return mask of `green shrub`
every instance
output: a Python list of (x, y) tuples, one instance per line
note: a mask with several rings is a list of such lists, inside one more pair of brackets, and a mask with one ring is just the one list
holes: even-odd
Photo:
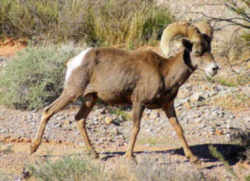
[(159, 35), (164, 27), (165, 27), (173, 20), (166, 7), (159, 7), (154, 0), (135, 0), (131, 1), (121, 0), (56, 0), (26, 0), (21, 2), (20, 0), (0, 0), (0, 34), (22, 37), (24, 36), (33, 39), (53, 40), (55, 42), (70, 40), (78, 41), (84, 41), (92, 45), (98, 45), (108, 46), (120, 44), (120, 46), (133, 48), (150, 40), (155, 40)]
[(237, 175), (233, 169), (225, 159), (222, 154), (222, 153), (219, 152), (214, 146), (210, 145), (209, 148), (209, 152), (213, 157), (217, 159), (223, 163), (227, 171), (233, 176), (237, 179), (239, 179), (238, 175)]
[(250, 175), (246, 177), (245, 178), (246, 181), (250, 181)]
[(34, 48), (29, 47), (18, 53), (15, 57), (8, 61), (8, 64), (4, 67), (0, 73), (0, 104), (4, 104), (16, 108), (29, 109), (40, 108), (51, 102), (58, 97), (62, 90), (64, 78), (64, 74), (65, 70), (64, 62), (74, 55), (76, 54), (77, 50), (71, 45), (67, 46), (50, 46), (46, 47)]

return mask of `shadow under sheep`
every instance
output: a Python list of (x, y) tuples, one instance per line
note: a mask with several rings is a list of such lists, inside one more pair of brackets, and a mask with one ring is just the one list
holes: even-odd
[[(219, 160), (215, 158), (214, 158), (210, 152), (209, 150), (209, 146), (211, 146), (215, 147), (217, 151), (221, 153), (226, 161), (231, 165), (233, 165), (237, 163), (237, 162), (241, 160), (245, 160), (245, 153), (247, 150), (247, 146), (244, 146), (232, 144), (199, 144), (201, 145), (196, 145), (190, 146), (190, 147), (194, 154), (204, 161), (205, 162), (215, 162)], [(144, 151), (134, 152), (136, 155), (141, 154), (175, 154), (184, 156), (184, 153), (182, 148), (178, 148), (180, 149), (174, 149), (159, 151)], [(105, 152), (101, 153), (107, 155), (102, 159), (105, 160), (114, 157), (117, 155), (121, 156), (126, 153), (124, 152)]]

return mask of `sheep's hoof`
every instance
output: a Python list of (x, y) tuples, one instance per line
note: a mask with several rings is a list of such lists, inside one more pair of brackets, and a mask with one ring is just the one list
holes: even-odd
[(194, 164), (201, 164), (201, 162), (197, 156), (191, 155), (193, 156), (189, 157), (190, 162)]
[(30, 145), (30, 154), (32, 154), (37, 151), (38, 147), (38, 145), (33, 143)]
[(96, 151), (92, 150), (90, 151), (87, 152), (87, 153), (90, 157), (90, 158), (94, 159), (98, 159), (99, 157), (99, 155)]
[(132, 154), (130, 154), (126, 153), (123, 157), (125, 160), (133, 163), (137, 164), (137, 162), (136, 157)]

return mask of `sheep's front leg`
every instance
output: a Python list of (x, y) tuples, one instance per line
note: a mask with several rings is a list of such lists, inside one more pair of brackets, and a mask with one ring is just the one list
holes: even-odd
[(178, 121), (174, 107), (174, 103), (172, 100), (170, 103), (166, 104), (163, 108), (164, 111), (169, 119), (169, 121), (175, 130), (177, 134), (177, 135), (181, 141), (183, 149), (184, 149), (185, 156), (192, 162), (197, 162), (199, 158), (194, 155), (189, 147), (185, 137), (184, 136), (184, 132), (182, 127), (181, 126)]
[(144, 108), (140, 103), (134, 103), (133, 106), (132, 113), (133, 113), (132, 117), (133, 121), (133, 127), (132, 132), (129, 143), (127, 151), (125, 155), (126, 158), (131, 159), (134, 157), (133, 152), (137, 136), (139, 132), (140, 128), (140, 122)]

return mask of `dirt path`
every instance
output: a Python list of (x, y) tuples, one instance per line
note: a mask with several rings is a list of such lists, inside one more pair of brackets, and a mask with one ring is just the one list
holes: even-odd
[[(0, 158), (1, 171), (8, 175), (10, 175), (14, 178), (22, 178), (24, 169), (28, 165), (33, 164), (38, 161), (42, 162), (47, 159), (53, 160), (62, 158), (67, 155), (76, 154), (86, 154), (83, 147), (79, 147), (78, 145), (62, 143), (43, 143), (38, 152), (34, 154), (30, 155), (28, 151), (29, 149), (29, 143), (5, 143), (1, 144), (1, 149), (10, 148), (10, 152), (6, 153), (0, 153)], [(198, 166), (190, 164), (183, 155), (182, 151), (180, 149), (161, 147), (157, 146), (153, 147), (148, 147), (144, 145), (137, 145), (135, 151), (136, 149), (136, 156), (139, 163), (142, 163), (145, 158), (152, 160), (156, 160), (154, 164), (157, 164), (157, 160), (161, 160), (161, 162), (165, 162), (171, 167), (183, 167), (184, 170), (197, 169), (201, 172), (208, 176), (213, 177), (216, 173), (220, 173), (218, 178), (224, 179), (227, 178), (233, 178), (228, 172), (220, 161), (216, 161), (209, 156), (204, 156), (204, 151), (207, 153), (207, 146), (196, 145), (191, 148), (196, 151), (196, 155), (200, 150), (202, 153), (202, 164)], [(113, 148), (101, 153), (99, 163), (109, 166), (113, 164), (117, 166), (120, 161), (121, 157), (125, 150), (125, 148)], [(234, 164), (232, 167), (236, 173), (238, 172), (245, 175), (250, 167), (246, 165)], [(222, 149), (226, 149), (226, 145), (224, 145)], [(237, 149), (233, 147), (229, 149)], [(103, 150), (97, 148), (98, 151)], [(219, 147), (219, 146), (214, 144), (214, 146)]]

